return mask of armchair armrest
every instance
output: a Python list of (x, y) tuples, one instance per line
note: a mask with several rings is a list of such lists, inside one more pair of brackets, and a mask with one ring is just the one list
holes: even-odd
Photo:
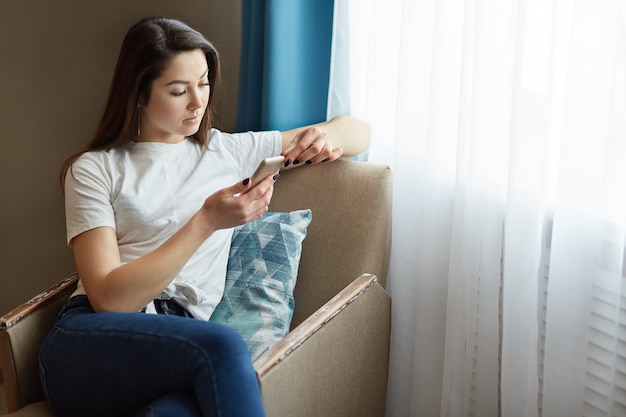
[(46, 291), (38, 295), (0, 318), (0, 361), (2, 368), (8, 412), (12, 412), (27, 404), (40, 401), (44, 398), (39, 379), (38, 362), (39, 349), (63, 304), (75, 289), (79, 276), (75, 273), (65, 278)]
[(270, 349), (259, 357), (254, 364), (260, 379), (267, 414), (272, 417), (291, 416), (350, 416), (354, 417), (383, 416), (385, 412), (390, 333), (391, 301), (384, 289), (378, 284), (376, 276), (365, 274), (359, 277)]

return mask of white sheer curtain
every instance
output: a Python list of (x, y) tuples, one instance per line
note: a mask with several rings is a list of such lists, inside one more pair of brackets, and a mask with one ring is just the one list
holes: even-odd
[(336, 0), (336, 10), (329, 115), (348, 112), (370, 122), (374, 136), (368, 160), (390, 163), (394, 170), (394, 231), (389, 291), (393, 299), (393, 327), (387, 417), (422, 416), (626, 416), (626, 280), (625, 275), (626, 193), (626, 4), (620, 0)]

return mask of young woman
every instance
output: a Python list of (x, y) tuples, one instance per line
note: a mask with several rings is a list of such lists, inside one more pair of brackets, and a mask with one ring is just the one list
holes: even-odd
[(284, 168), (327, 162), (363, 151), (368, 145), (368, 126), (350, 117), (339, 117), (325, 123), (284, 132), (271, 131), (228, 134), (211, 128), (215, 86), (219, 79), (219, 57), (213, 46), (199, 33), (178, 20), (152, 17), (138, 22), (129, 30), (122, 45), (105, 110), (95, 136), (85, 151), (68, 158), (61, 173), (66, 202), (67, 242), (73, 249), (80, 282), (77, 291), (69, 299), (39, 352), (42, 383), (54, 412), (60, 416), (264, 416), (258, 381), (242, 338), (226, 327), (206, 322), (222, 296), (233, 227), (254, 220), (267, 211), (277, 176), (269, 176), (252, 188), (248, 177), (262, 158), (282, 154), (285, 158)]

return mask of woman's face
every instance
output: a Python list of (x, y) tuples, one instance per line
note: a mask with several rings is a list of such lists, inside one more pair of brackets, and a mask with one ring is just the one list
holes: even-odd
[(203, 51), (199, 49), (178, 54), (170, 63), (160, 77), (154, 80), (151, 86), (150, 99), (140, 109), (140, 133), (136, 141), (154, 141), (172, 143), (181, 142), (186, 137), (196, 133), (208, 105), (210, 90), (207, 61)]

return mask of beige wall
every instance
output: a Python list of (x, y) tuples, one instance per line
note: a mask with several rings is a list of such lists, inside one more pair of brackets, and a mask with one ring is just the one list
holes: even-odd
[(203, 32), (214, 42), (222, 56), (224, 89), (218, 122), (221, 129), (233, 130), (235, 121), (240, 35), (240, 0), (119, 0), (97, 1), (75, 0), (0, 0), (0, 315), (23, 302), (74, 270), (72, 255), (65, 243), (63, 199), (57, 181), (59, 168), (64, 159), (84, 145), (92, 133), (101, 111), (122, 37), (129, 26), (142, 16), (163, 15), (181, 19)]

